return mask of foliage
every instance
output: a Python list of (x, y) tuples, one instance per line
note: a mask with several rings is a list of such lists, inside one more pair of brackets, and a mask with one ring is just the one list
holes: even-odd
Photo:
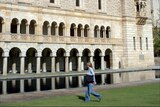
[(154, 41), (154, 52), (156, 57), (160, 56), (160, 28), (155, 27), (154, 29), (153, 27), (153, 31)]

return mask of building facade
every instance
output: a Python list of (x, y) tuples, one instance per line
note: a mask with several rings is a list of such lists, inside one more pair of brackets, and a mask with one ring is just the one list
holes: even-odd
[[(0, 70), (1, 76), (16, 74), (23, 75), (30, 73), (40, 74), (40, 73), (71, 72), (71, 71), (80, 72), (87, 70), (86, 63), (91, 61), (95, 70), (103, 71), (107, 71), (108, 69), (135, 68), (154, 66), (153, 43), (150, 0), (1, 0), (0, 3)], [(137, 72), (133, 73), (125, 73), (122, 75), (118, 73), (109, 76), (111, 83), (117, 83), (124, 82), (151, 79), (155, 77), (153, 72)], [(73, 82), (73, 80), (77, 81), (78, 86), (81, 86), (81, 78), (77, 77), (78, 78), (69, 78), (69, 81)], [(104, 83), (107, 77), (106, 75), (96, 76), (98, 81), (100, 77), (101, 83)], [(69, 87), (68, 79), (64, 79), (65, 87)], [(59, 78), (57, 78), (54, 83), (56, 84), (60, 82)]]

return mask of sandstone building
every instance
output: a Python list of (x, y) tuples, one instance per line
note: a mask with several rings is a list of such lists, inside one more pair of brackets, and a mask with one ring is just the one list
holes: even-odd
[[(92, 62), (95, 70), (106, 71), (110, 69), (114, 69), (148, 67), (154, 65), (153, 46), (152, 26), (151, 17), (151, 11), (150, 0), (0, 0), (0, 76), (12, 75), (19, 74), (19, 75), (48, 73), (63, 72), (82, 72), (87, 69), (86, 64), (88, 61)], [(120, 73), (103, 75), (99, 75), (96, 77), (100, 84), (110, 81), (110, 83), (115, 83), (150, 79), (154, 78), (154, 72), (148, 72), (124, 73), (122, 76)], [(63, 78), (54, 80), (43, 80), (43, 82), (50, 81), (58, 87), (82, 86), (80, 77), (75, 77), (67, 78)], [(32, 84), (34, 81), (28, 80)], [(12, 84), (16, 83), (14, 80)], [(58, 86), (62, 84), (65, 86)]]

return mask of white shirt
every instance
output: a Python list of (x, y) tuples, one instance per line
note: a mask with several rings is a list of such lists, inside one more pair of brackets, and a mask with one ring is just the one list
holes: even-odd
[(93, 75), (93, 79), (95, 80), (92, 81), (96, 82), (95, 75), (93, 68), (89, 67), (88, 70), (87, 75)]

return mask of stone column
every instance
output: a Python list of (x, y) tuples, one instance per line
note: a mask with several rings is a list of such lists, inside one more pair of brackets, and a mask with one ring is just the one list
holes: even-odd
[(24, 80), (20, 80), (20, 92), (23, 93), (24, 91)]
[(2, 25), (2, 33), (5, 33), (5, 24), (4, 23), (6, 22), (2, 21), (1, 23)]
[[(68, 66), (69, 60), (68, 62), (69, 57), (67, 55), (65, 58), (65, 72), (66, 72), (70, 71), (68, 70)], [(65, 84), (66, 88), (69, 88), (69, 78), (67, 77), (65, 77)]]
[(56, 26), (55, 27), (55, 35), (58, 36), (59, 35), (59, 31), (58, 28), (60, 27)]
[(77, 29), (78, 28), (74, 27), (74, 37), (77, 37)]
[(20, 23), (17, 23), (17, 34), (20, 34)]
[(21, 56), (21, 57), (20, 61), (21, 59), (20, 64), (21, 64), (20, 67), (20, 74), (24, 74), (25, 61), (24, 59), (26, 58), (23, 56)]
[[(81, 72), (82, 71), (81, 66), (82, 62), (81, 64), (81, 60), (82, 56), (78, 56), (78, 72)], [(82, 76), (78, 76), (78, 86), (81, 87), (82, 87)]]
[(81, 65), (82, 72), (84, 69), (84, 62), (82, 60)]
[(63, 28), (63, 36), (66, 36), (65, 27), (64, 25)]
[(15, 75), (17, 73), (16, 69), (16, 65), (15, 58), (13, 60), (14, 63), (12, 65), (12, 71)]
[(69, 71), (72, 71), (72, 61), (70, 59), (69, 66)]
[(37, 91), (40, 91), (40, 78), (37, 78), (36, 81), (36, 87)]
[(90, 57), (90, 61), (92, 64), (93, 69), (94, 68), (94, 64), (93, 55), (91, 55)]
[(28, 69), (28, 73), (32, 73), (32, 65), (30, 57), (29, 58)]
[(82, 71), (82, 70), (81, 67), (82, 69), (81, 65), (82, 63), (81, 62), (81, 57), (83, 56), (78, 56), (78, 71)]
[(51, 26), (49, 25), (47, 26), (48, 30), (48, 34), (50, 37), (51, 33)]
[(55, 56), (52, 56), (51, 59), (51, 72), (54, 73), (55, 71)]
[(81, 37), (84, 37), (84, 28), (81, 28)]
[(91, 37), (90, 34), (90, 30), (91, 29), (87, 28), (87, 37)]
[(106, 38), (106, 31), (107, 30), (103, 29), (103, 38)]
[(36, 73), (39, 74), (40, 74), (40, 56), (37, 56), (37, 60)]
[(35, 35), (38, 35), (38, 27), (36, 23), (34, 24), (35, 30)]
[(8, 58), (7, 56), (4, 56), (3, 61), (3, 75), (7, 75), (7, 70), (8, 60), (7, 62)]
[[(102, 54), (101, 59), (101, 70), (105, 71), (104, 70), (105, 68), (104, 67), (104, 56)], [(103, 85), (104, 83), (105, 85), (105, 80), (106, 74), (102, 74), (101, 77), (102, 81), (101, 79)]]
[(7, 94), (7, 81), (5, 80), (3, 81), (2, 82), (2, 92), (3, 94)]
[(59, 66), (60, 66), (59, 63), (59, 58), (56, 59), (58, 59), (56, 63), (56, 72), (59, 72), (60, 71)]
[(29, 35), (29, 24), (27, 22), (26, 27), (26, 34)]
[(101, 56), (101, 70), (104, 70), (104, 56)]
[(100, 38), (100, 31), (101, 30), (97, 29), (97, 38)]
[(44, 72), (48, 71), (46, 69), (46, 59), (43, 60), (45, 60), (42, 65), (43, 68), (42, 69), (43, 73)]

